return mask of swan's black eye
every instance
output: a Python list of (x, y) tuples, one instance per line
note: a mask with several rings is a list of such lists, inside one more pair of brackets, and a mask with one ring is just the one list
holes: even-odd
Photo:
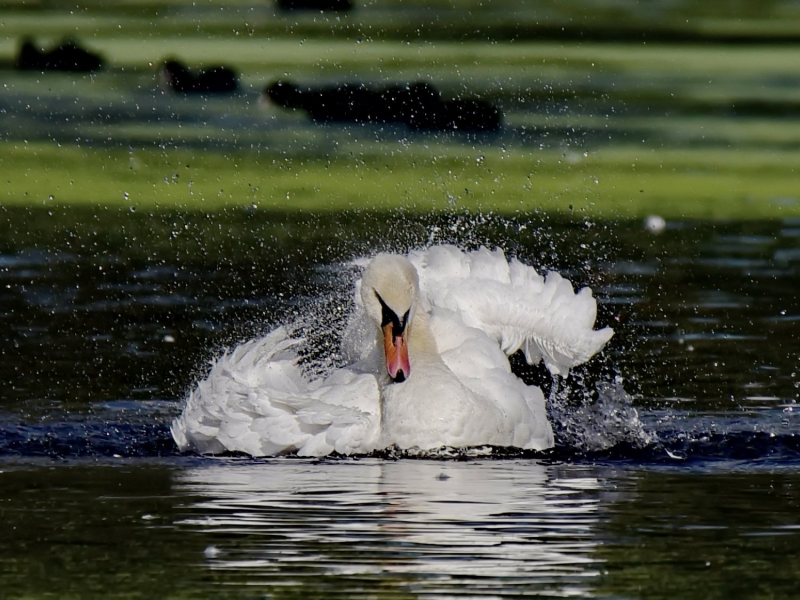
[(394, 311), (388, 307), (376, 290), (375, 295), (379, 302), (382, 309), (381, 328), (383, 328), (390, 324), (392, 325), (392, 333), (394, 337), (402, 335), (405, 329), (409, 315), (410, 309), (405, 314), (402, 323)]

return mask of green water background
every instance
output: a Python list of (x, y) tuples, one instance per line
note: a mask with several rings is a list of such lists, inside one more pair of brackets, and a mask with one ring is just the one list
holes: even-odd
[[(229, 205), (255, 205), (266, 209), (321, 211), (404, 207), (416, 211), (463, 209), (517, 213), (541, 209), (568, 215), (637, 218), (656, 213), (668, 218), (773, 218), (800, 214), (797, 186), (800, 133), (800, 10), (796, 2), (579, 2), (363, 2), (347, 13), (280, 12), (269, 3), (125, 2), (111, 3), (5, 3), (0, 6), (0, 63), (5, 65), (0, 93), (0, 203), (33, 206), (96, 204), (212, 211)], [(279, 77), (313, 85), (348, 82), (386, 83), (430, 81), (448, 98), (481, 98), (495, 103), (504, 113), (504, 131), (491, 135), (419, 133), (386, 126), (317, 126), (303, 114), (262, 106), (260, 90)], [(10, 68), (21, 38), (31, 34), (43, 48), (69, 36), (105, 57), (107, 67), (93, 75), (21, 73)], [(240, 73), (241, 92), (230, 97), (198, 98), (172, 94), (159, 87), (157, 69), (166, 57), (177, 57), (195, 68), (227, 63)]]

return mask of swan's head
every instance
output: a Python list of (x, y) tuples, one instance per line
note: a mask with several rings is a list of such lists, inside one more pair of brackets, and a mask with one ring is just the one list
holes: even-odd
[(416, 306), (419, 288), (419, 281), (417, 271), (407, 258), (390, 254), (379, 254), (368, 265), (363, 275), (361, 285), (361, 299), (367, 313), (380, 332), (384, 347), (386, 366), (389, 376), (396, 382), (403, 382), (410, 374), (410, 364), (408, 352), (408, 335)]

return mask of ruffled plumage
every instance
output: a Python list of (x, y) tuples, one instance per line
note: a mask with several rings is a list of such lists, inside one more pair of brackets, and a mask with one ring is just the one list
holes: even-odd
[(308, 382), (298, 365), (298, 356), (295, 349), (303, 340), (289, 338), (285, 329), (280, 327), (261, 339), (245, 343), (216, 360), (208, 377), (200, 382), (189, 394), (183, 413), (173, 423), (171, 429), (175, 441), (182, 450), (191, 449), (206, 454), (242, 452), (255, 456), (266, 456), (294, 452), (306, 456), (323, 456), (335, 451), (344, 455), (374, 450), (379, 426), (379, 389), (374, 376), (345, 369), (338, 370), (325, 380)]
[[(451, 245), (411, 252), (407, 260), (396, 261), (400, 273), (377, 273), (379, 260), (372, 260), (364, 277), (375, 290), (361, 290), (361, 280), (356, 286), (356, 306), (343, 340), (343, 353), (351, 363), (324, 379), (308, 380), (298, 365), (297, 345), (303, 340), (291, 339), (282, 327), (262, 339), (249, 342), (218, 358), (207, 377), (189, 394), (183, 413), (172, 423), (172, 434), (181, 449), (203, 453), (242, 452), (257, 456), (293, 453), (309, 456), (368, 453), (391, 445), (425, 449), (485, 445), (541, 449), (553, 446), (553, 433), (546, 416), (545, 400), (539, 387), (527, 386), (511, 373), (507, 356), (521, 349), (531, 365), (543, 360), (552, 374), (563, 376), (598, 352), (613, 334), (612, 329), (593, 330), (597, 306), (588, 287), (575, 294), (571, 284), (555, 272), (544, 277), (514, 258), (509, 263), (501, 250), (465, 252)], [(411, 373), (401, 384), (389, 379), (380, 343), (374, 296), (386, 297), (390, 306), (408, 304), (410, 317), (408, 336)], [(381, 263), (380, 270), (394, 268)]]

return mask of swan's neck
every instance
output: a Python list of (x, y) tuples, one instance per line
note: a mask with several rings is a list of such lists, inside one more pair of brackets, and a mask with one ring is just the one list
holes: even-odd
[(414, 370), (414, 363), (422, 361), (427, 363), (441, 361), (437, 346), (429, 324), (429, 315), (421, 310), (416, 312), (412, 321), (409, 325), (408, 337), (409, 359), (411, 363), (412, 374)]

